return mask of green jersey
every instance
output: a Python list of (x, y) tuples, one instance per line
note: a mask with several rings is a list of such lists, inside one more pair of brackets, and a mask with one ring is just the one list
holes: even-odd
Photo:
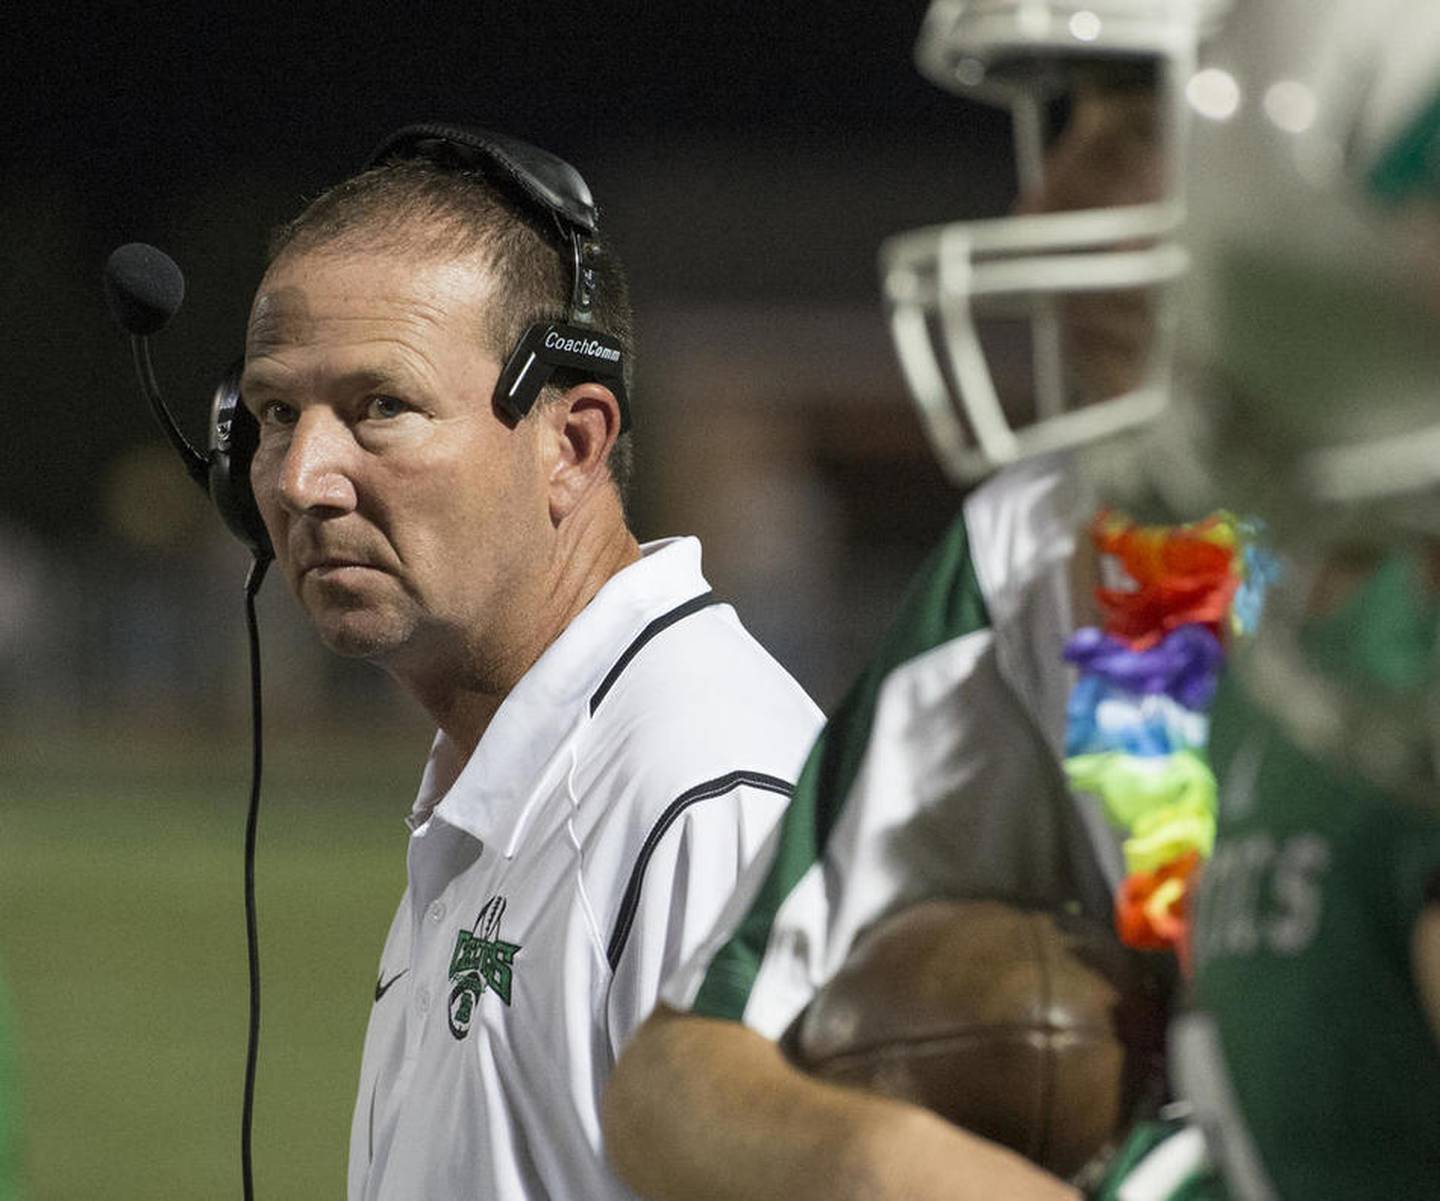
[(1181, 1092), (1196, 1108), (1236, 1199), (1406, 1199), (1440, 1196), (1440, 1054), (1418, 1001), (1411, 961), (1411, 934), (1440, 863), (1440, 813), (1405, 807), (1302, 752), (1250, 702), (1232, 676), (1217, 701), (1212, 746), (1223, 786), (1217, 848), (1201, 883), (1194, 923), (1194, 1010), (1174, 1031), (1175, 1067)]
[(1201, 1129), (1180, 1118), (1158, 1118), (1137, 1123), (1111, 1159), (1100, 1183), (1086, 1193), (1088, 1201), (1231, 1201), (1222, 1181), (1215, 1171)]

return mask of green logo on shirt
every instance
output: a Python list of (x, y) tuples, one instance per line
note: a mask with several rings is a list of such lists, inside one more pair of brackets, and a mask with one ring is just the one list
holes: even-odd
[(512, 965), (521, 945), (503, 941), (498, 937), (501, 918), (506, 907), (505, 898), (496, 896), (483, 907), (471, 929), (458, 932), (449, 970), (449, 979), (453, 986), (449, 1000), (449, 1028), (454, 1039), (463, 1040), (468, 1034), (476, 1004), (488, 987), (509, 1007), (511, 1001)]

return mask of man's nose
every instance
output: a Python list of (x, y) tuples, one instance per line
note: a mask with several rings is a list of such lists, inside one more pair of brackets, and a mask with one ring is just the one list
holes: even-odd
[(317, 407), (302, 412), (292, 429), (280, 476), (280, 496), (286, 507), (296, 514), (336, 515), (353, 510), (357, 501), (352, 471), (357, 446), (347, 425), (329, 410)]

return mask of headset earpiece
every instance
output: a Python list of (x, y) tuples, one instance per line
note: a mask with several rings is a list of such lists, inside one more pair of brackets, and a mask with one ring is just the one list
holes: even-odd
[(495, 403), (508, 418), (517, 423), (529, 412), (540, 392), (558, 369), (574, 370), (610, 389), (619, 404), (622, 434), (630, 428), (630, 413), (623, 375), (623, 352), (617, 340), (592, 328), (557, 322), (533, 324), (521, 339), (505, 364), (495, 390)]
[(273, 547), (256, 503), (250, 481), (250, 466), (259, 441), (259, 427), (254, 417), (240, 400), (240, 382), (244, 359), (232, 364), (215, 389), (210, 413), (208, 491), (227, 529), (258, 556), (273, 558)]

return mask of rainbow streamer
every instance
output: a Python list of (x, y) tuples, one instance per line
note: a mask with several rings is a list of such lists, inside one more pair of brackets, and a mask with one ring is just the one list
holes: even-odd
[(1224, 512), (1181, 526), (1143, 526), (1104, 510), (1093, 523), (1092, 536), (1098, 551), (1118, 563), (1132, 587), (1096, 589), (1104, 627), (1080, 629), (1068, 640), (1063, 657), (1079, 671), (1068, 703), (1065, 768), (1071, 785), (1100, 799), (1109, 820), (1128, 835), (1123, 845), (1127, 875), (1116, 902), (1116, 928), (1125, 944), (1143, 949), (1184, 951), (1191, 881), (1214, 843), (1217, 786), (1208, 758), (1209, 714), (1229, 640), (1251, 633), (1261, 617), (1265, 590), (1278, 574), (1278, 561), (1256, 544), (1257, 527)]

